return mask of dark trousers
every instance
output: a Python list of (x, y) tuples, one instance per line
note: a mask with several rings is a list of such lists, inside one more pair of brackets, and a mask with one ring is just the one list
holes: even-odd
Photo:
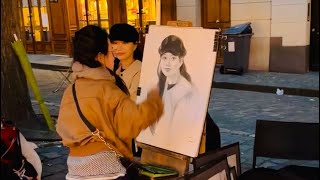
[(138, 151), (136, 153), (135, 145), (135, 141), (136, 140), (132, 139), (132, 152), (134, 157), (141, 157), (142, 149), (143, 148), (138, 147)]
[(219, 127), (217, 125), (213, 120), (208, 112), (207, 111), (206, 118), (206, 152), (208, 151), (217, 149), (221, 147), (221, 137)]

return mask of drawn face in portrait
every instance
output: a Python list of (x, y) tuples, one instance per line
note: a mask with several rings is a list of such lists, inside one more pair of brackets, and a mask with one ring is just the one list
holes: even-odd
[[(182, 39), (175, 35), (169, 35), (162, 41), (160, 46), (158, 52), (160, 56), (160, 60), (158, 66), (158, 71), (159, 83), (158, 83), (161, 95), (162, 97), (165, 93), (165, 92), (172, 88), (176, 89), (180, 84), (181, 86), (181, 81), (187, 80), (191, 83), (191, 79), (189, 74), (187, 73), (186, 68), (184, 61), (184, 57), (185, 57), (187, 52), (183, 43)], [(181, 93), (187, 89), (179, 87)], [(172, 95), (176, 94), (173, 89)], [(175, 102), (170, 102), (174, 103), (173, 108), (176, 106)], [(169, 110), (173, 113), (174, 113), (174, 110)], [(169, 113), (168, 109), (165, 113)], [(172, 117), (172, 115), (169, 116)]]
[(183, 62), (183, 58), (181, 58), (178, 56), (171, 54), (173, 53), (168, 52), (161, 55), (159, 65), (160, 70), (167, 78), (167, 80), (169, 84), (173, 84), (176, 83), (177, 79), (180, 75), (180, 68)]

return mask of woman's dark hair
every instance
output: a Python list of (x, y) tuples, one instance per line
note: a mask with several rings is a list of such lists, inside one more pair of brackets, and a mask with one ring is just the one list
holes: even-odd
[[(100, 62), (96, 60), (96, 56), (100, 53), (106, 54), (108, 47), (108, 34), (105, 30), (98, 26), (93, 25), (89, 25), (84, 27), (75, 33), (75, 36), (73, 40), (73, 60), (85, 65), (91, 68), (96, 68), (101, 66)], [(121, 78), (110, 70), (108, 69), (113, 76), (115, 77), (116, 83), (116, 84), (124, 93), (129, 94), (129, 92), (127, 88)]]
[(108, 68), (107, 69), (110, 73), (112, 75), (115, 77), (116, 85), (126, 94), (130, 96), (130, 93), (126, 85), (125, 86), (125, 82), (113, 71)]
[(137, 43), (139, 40), (139, 34), (135, 27), (126, 23), (117, 23), (119, 24), (114, 24), (110, 29), (110, 37), (109, 37), (111, 42), (118, 40), (120, 41)]
[(142, 51), (139, 47), (139, 45), (137, 45), (137, 47), (134, 51), (133, 58), (136, 60), (138, 60), (142, 61), (143, 56), (143, 52)]
[(100, 62), (96, 60), (96, 56), (100, 53), (106, 54), (108, 45), (107, 41), (108, 35), (106, 31), (99, 27), (94, 25), (89, 25), (84, 27), (75, 33), (75, 36), (73, 42), (73, 57), (74, 61), (77, 61), (91, 68), (96, 68), (102, 66)]
[[(170, 35), (164, 39), (161, 44), (158, 50), (160, 56), (168, 52), (172, 54), (181, 58), (185, 57), (186, 53), (187, 53), (184, 45), (182, 40), (178, 37), (174, 35)], [(160, 90), (160, 94), (162, 97), (164, 89), (166, 80), (166, 77), (160, 69), (160, 59), (158, 66), (159, 71), (158, 74), (159, 80), (158, 85)], [(183, 62), (180, 68), (180, 72), (183, 77), (185, 78), (190, 82), (191, 82), (191, 78), (187, 71), (186, 67), (184, 62)]]

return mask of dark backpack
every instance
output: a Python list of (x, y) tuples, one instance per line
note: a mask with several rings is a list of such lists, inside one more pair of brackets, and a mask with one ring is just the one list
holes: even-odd
[(21, 149), (20, 139), (19, 135), (19, 131), (12, 122), (1, 119), (1, 179), (16, 180), (32, 179), (36, 179), (37, 175), (37, 173), (35, 169), (32, 164), (29, 163), (23, 155)]

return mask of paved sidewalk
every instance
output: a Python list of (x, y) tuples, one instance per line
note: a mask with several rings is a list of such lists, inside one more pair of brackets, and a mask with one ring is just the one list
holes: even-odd
[[(319, 72), (312, 72), (304, 74), (294, 74), (263, 72), (250, 72), (242, 76), (234, 75), (222, 75), (217, 68), (214, 77), (214, 82), (219, 83), (229, 83), (229, 88), (223, 90), (223, 87), (213, 88), (210, 97), (208, 110), (213, 119), (220, 128), (222, 144), (225, 145), (240, 141), (241, 160), (242, 172), (246, 171), (251, 167), (252, 161), (252, 154), (255, 126), (255, 120), (260, 119), (286, 121), (319, 122)], [(39, 146), (37, 150), (43, 162), (43, 170), (42, 179), (47, 180), (52, 179), (57, 180), (64, 179), (67, 172), (66, 161), (68, 149), (62, 146), (59, 141), (50, 142), (36, 141)], [(33, 69), (37, 79), (41, 92), (50, 111), (51, 115), (58, 115), (60, 101), (66, 84), (63, 85), (59, 92), (53, 93), (61, 81), (63, 77), (60, 72), (40, 69)], [(238, 89), (240, 87), (233, 84), (248, 84), (254, 86), (263, 86), (267, 88), (289, 88), (300, 89), (300, 91), (311, 90), (316, 95), (307, 96), (287, 95), (285, 90), (283, 95), (278, 95), (274, 92), (254, 92), (254, 87), (248, 91)], [(71, 62), (70, 58), (63, 57), (41, 56), (33, 55), (29, 56), (32, 62), (45, 63), (57, 63), (59, 60), (58, 66), (62, 62)], [(292, 163), (292, 161), (286, 161), (265, 159), (256, 163), (268, 167), (273, 167), (277, 168)], [(319, 161), (312, 161), (308, 162), (302, 161), (298, 161), (298, 163), (310, 165), (319, 167)], [(39, 108), (31, 91), (30, 93), (35, 111), (40, 114)]]
[[(253, 71), (243, 74), (242, 76), (229, 74), (220, 74), (219, 69), (219, 65), (217, 65), (215, 70), (213, 82), (212, 86), (215, 88), (242, 90), (260, 92), (275, 93), (278, 88), (284, 90), (284, 93), (288, 95), (296, 95), (314, 97), (319, 97), (319, 72), (310, 72), (303, 74), (278, 73), (276, 72), (265, 72)], [(35, 69), (53, 69), (60, 70), (62, 69), (57, 67), (64, 67), (63, 71), (67, 71), (71, 64), (72, 58), (64, 56), (35, 55), (30, 54), (29, 57), (32, 64)], [(45, 65), (50, 65), (51, 67), (47, 66)]]

